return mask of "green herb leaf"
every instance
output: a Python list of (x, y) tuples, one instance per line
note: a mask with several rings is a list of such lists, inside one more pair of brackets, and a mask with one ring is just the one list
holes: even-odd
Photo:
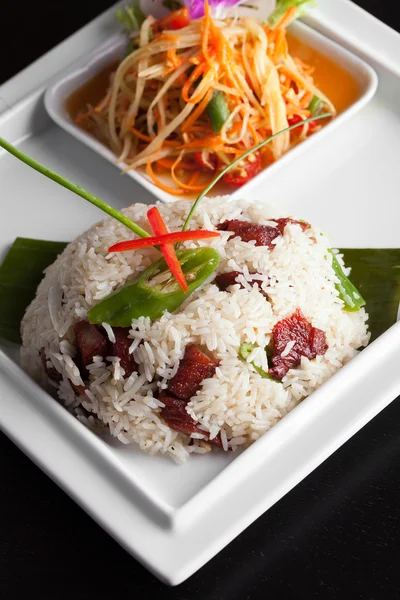
[(148, 237), (151, 235), (121, 213), (102, 200), (48, 168), (23, 152), (4, 139), (0, 137), (0, 147), (2, 147), (14, 156), (29, 166), (55, 182), (76, 194), (125, 225), (140, 237)]
[(316, 6), (316, 0), (277, 0), (275, 9), (268, 19), (268, 22), (271, 27), (275, 27), (290, 7), (295, 6), (297, 9), (295, 19), (300, 18), (306, 14), (309, 9)]
[(116, 17), (124, 27), (130, 34), (135, 32), (139, 30), (144, 21), (146, 17), (142, 11), (137, 0), (132, 3), (132, 4), (116, 10)]
[(0, 339), (9, 342), (20, 343), (20, 324), (25, 311), (35, 296), (37, 288), (43, 276), (44, 269), (54, 262), (58, 255), (63, 251), (67, 244), (62, 242), (55, 242), (35, 240), (22, 238), (17, 238), (8, 253), (0, 269)]
[(351, 267), (351, 279), (366, 301), (366, 310), (369, 315), (369, 327), (371, 334), (371, 342), (377, 338), (396, 322), (397, 318), (400, 300), (400, 249), (339, 249), (343, 255), (346, 266)]
[[(240, 346), (239, 351), (239, 355), (242, 360), (246, 362), (251, 353), (254, 349), (258, 347), (257, 344), (249, 343), (245, 343)], [(262, 378), (267, 379), (278, 382), (280, 381), (271, 376), (268, 372), (264, 371), (261, 367), (256, 366), (254, 362), (251, 362), (251, 364), (255, 370)]]
[(358, 290), (355, 286), (344, 273), (340, 264), (335, 255), (330, 251), (332, 258), (332, 267), (339, 281), (336, 285), (336, 288), (339, 293), (339, 296), (345, 305), (345, 310), (352, 312), (357, 312), (361, 307), (365, 306), (366, 302)]

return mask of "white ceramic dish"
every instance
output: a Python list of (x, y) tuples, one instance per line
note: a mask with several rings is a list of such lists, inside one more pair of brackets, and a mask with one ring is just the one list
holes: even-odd
[[(165, 582), (176, 585), (191, 575), (400, 394), (400, 373), (397, 365), (400, 351), (400, 324), (395, 325), (247, 451), (236, 457), (219, 454), (200, 456), (180, 468), (166, 459), (142, 455), (136, 448), (123, 446), (111, 439), (95, 437), (23, 373), (18, 364), (18, 348), (0, 343), (0, 423), (3, 430), (133, 556)], [(302, 161), (292, 161), (290, 179), (283, 168), (266, 185), (259, 185), (253, 193), (284, 204), (289, 210), (329, 232), (338, 247), (399, 247), (398, 158), (400, 154), (400, 112), (397, 99), (400, 93), (400, 36), (345, 0), (320, 0), (320, 8), (313, 17), (313, 27), (321, 28), (333, 38), (362, 52), (365, 59), (379, 72), (379, 88), (371, 102), (322, 142), (309, 145), (308, 170)], [(0, 116), (0, 134), (55, 170), (97, 194), (119, 208), (135, 200), (151, 202), (153, 196), (135, 181), (121, 177), (117, 168), (53, 124), (43, 107), (43, 93), (49, 82), (42, 77), (45, 69), (48, 78), (57, 77), (60, 64), (66, 65), (67, 57), (84, 55), (110, 38), (114, 8), (0, 88), (0, 98), (5, 109)], [(68, 241), (102, 217), (94, 207), (55, 185), (2, 151), (0, 155), (0, 177), (2, 197), (9, 200), (0, 220), (0, 261), (16, 235)], [(41, 89), (34, 88), (40, 79)]]
[[(319, 132), (295, 148), (240, 189), (236, 194), (247, 193), (249, 189), (262, 184), (279, 171), (286, 168), (293, 160), (300, 159), (307, 165), (307, 152), (312, 145), (319, 144), (337, 128), (342, 126), (347, 120), (369, 102), (377, 89), (377, 77), (375, 72), (369, 65), (347, 50), (303, 23), (295, 22), (291, 27), (292, 33), (303, 42), (344, 67), (359, 84), (359, 97), (351, 106)], [(76, 125), (66, 110), (65, 103), (72, 93), (93, 77), (122, 56), (126, 47), (126, 36), (118, 33), (87, 55), (82, 56), (62, 73), (48, 89), (45, 96), (45, 106), (50, 116), (58, 125), (113, 164), (117, 161), (114, 153), (103, 144)], [(157, 198), (165, 202), (174, 201), (174, 197), (156, 186), (144, 171), (130, 170), (126, 174), (142, 185)], [(121, 170), (126, 167), (125, 163), (120, 163), (116, 166)], [(148, 3), (142, 2), (144, 10)]]

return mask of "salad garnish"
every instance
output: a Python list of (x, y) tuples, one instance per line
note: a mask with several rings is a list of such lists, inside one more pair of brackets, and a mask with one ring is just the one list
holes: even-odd
[[(142, 168), (159, 189), (178, 197), (195, 195), (211, 183), (210, 177), (222, 170), (246, 150), (289, 126), (322, 112), (337, 113), (334, 104), (315, 84), (312, 66), (291, 53), (291, 40), (287, 33), (287, 26), (304, 11), (306, 3), (263, 1), (247, 3), (229, 0), (192, 0), (178, 6), (176, 2), (168, 5), (173, 11), (158, 20), (150, 14), (144, 20), (137, 3), (120, 10), (118, 16), (129, 33), (129, 45), (123, 58), (104, 89), (104, 95), (95, 106), (83, 102), (80, 110), (72, 115), (76, 123), (112, 150), (126, 171)], [(269, 149), (241, 166), (240, 172), (223, 177), (228, 186), (241, 186), (281, 157), (292, 148), (316, 132), (322, 124), (313, 119), (292, 135), (288, 132), (273, 141)], [(246, 9), (246, 13), (228, 11), (235, 7)], [(318, 108), (314, 106), (313, 98), (319, 98)], [(273, 26), (266, 20), (269, 15), (274, 22)]]

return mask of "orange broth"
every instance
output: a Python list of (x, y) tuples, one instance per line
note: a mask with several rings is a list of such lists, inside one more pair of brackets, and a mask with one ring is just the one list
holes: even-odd
[(360, 97), (360, 88), (358, 83), (352, 75), (340, 65), (311, 47), (307, 45), (288, 32), (287, 36), (290, 54), (314, 68), (312, 75), (316, 86), (331, 100), (339, 114), (351, 106)]
[(102, 99), (104, 97), (109, 86), (111, 74), (115, 71), (118, 66), (119, 62), (113, 62), (90, 79), (67, 98), (65, 105), (66, 110), (70, 117), (75, 120), (78, 114), (86, 109), (88, 104), (95, 107)]

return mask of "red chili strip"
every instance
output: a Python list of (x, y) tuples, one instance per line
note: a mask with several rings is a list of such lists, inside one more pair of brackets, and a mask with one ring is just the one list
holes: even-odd
[(164, 244), (172, 244), (178, 242), (190, 240), (196, 240), (217, 237), (220, 235), (219, 233), (205, 230), (190, 230), (185, 232), (179, 231), (150, 237), (146, 238), (142, 238), (120, 242), (110, 247), (108, 251), (111, 252), (120, 252), (139, 249), (152, 246)]
[(184, 28), (190, 24), (190, 13), (188, 8), (184, 7), (174, 11), (165, 17), (157, 20), (153, 23), (151, 27), (153, 34), (159, 33), (165, 30), (178, 30)]
[[(187, 292), (188, 288), (187, 283), (174, 247), (172, 243), (160, 243), (160, 249), (171, 272), (184, 292)], [(147, 212), (147, 216), (150, 223), (156, 236), (162, 236), (169, 233), (167, 228), (157, 207), (153, 207)]]

